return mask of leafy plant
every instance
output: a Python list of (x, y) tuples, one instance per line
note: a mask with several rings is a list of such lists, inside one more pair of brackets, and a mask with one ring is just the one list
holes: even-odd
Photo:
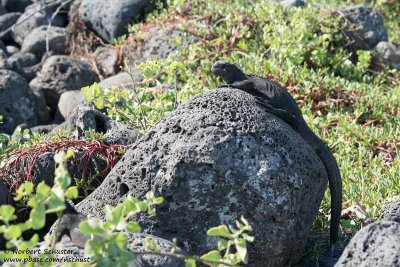
[[(0, 218), (4, 223), (0, 228), (0, 233), (3, 233), (4, 238), (8, 240), (6, 244), (7, 249), (15, 248), (15, 252), (9, 251), (0, 251), (0, 258), (2, 262), (18, 262), (33, 265), (30, 254), (30, 249), (35, 247), (39, 239), (38, 234), (34, 234), (30, 240), (24, 240), (22, 236), (23, 232), (31, 229), (38, 230), (45, 226), (46, 214), (52, 213), (56, 213), (61, 217), (63, 208), (65, 210), (65, 199), (72, 199), (78, 197), (78, 191), (76, 187), (69, 187), (71, 180), (66, 167), (66, 159), (73, 155), (72, 150), (66, 153), (60, 153), (55, 156), (55, 160), (58, 165), (55, 172), (54, 186), (51, 188), (43, 182), (39, 183), (35, 189), (36, 193), (34, 195), (34, 185), (30, 182), (25, 182), (18, 188), (16, 197), (13, 199), (17, 201), (22, 199), (26, 199), (29, 207), (31, 208), (29, 219), (22, 223), (12, 224), (11, 222), (17, 218), (15, 214), (15, 208), (10, 205), (2, 205), (0, 208)], [(51, 258), (53, 254), (43, 254), (39, 254), (39, 259)], [(51, 247), (54, 248), (55, 244), (54, 242)]]
[(101, 89), (96, 82), (91, 86), (84, 87), (82, 90), (86, 95), (86, 100), (94, 103), (98, 109), (106, 109), (109, 117), (115, 120), (145, 132), (159, 121), (165, 117), (181, 103), (188, 99), (192, 94), (185, 89), (164, 90), (157, 78), (163, 74), (170, 75), (175, 68), (185, 69), (181, 63), (175, 61), (167, 63), (156, 59), (149, 59), (146, 63), (142, 63), (136, 66), (139, 71), (135, 74), (132, 69), (126, 66), (125, 70), (132, 79), (132, 89), (107, 88)]

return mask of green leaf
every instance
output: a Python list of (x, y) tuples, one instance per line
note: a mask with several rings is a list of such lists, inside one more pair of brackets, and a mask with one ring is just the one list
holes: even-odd
[(126, 249), (127, 243), (127, 238), (124, 234), (120, 232), (121, 233), (119, 233), (115, 236), (114, 241), (118, 246), (121, 250)]
[(16, 225), (20, 228), (21, 232), (23, 232), (32, 228), (32, 218), (30, 218), (30, 219), (26, 221), (23, 223), (19, 223)]
[(104, 107), (104, 99), (103, 97), (99, 97), (96, 101), (95, 103), (96, 107), (96, 108), (101, 109), (105, 108)]
[(207, 235), (212, 236), (216, 236), (225, 237), (229, 239), (231, 239), (233, 238), (229, 231), (228, 227), (225, 225), (221, 225), (216, 227), (211, 228), (207, 231)]
[(32, 248), (36, 246), (36, 245), (39, 241), (39, 236), (36, 232), (31, 238), (29, 241), (25, 241), (27, 245), (27, 248)]
[(151, 191), (150, 191), (146, 193), (146, 199), (149, 200), (150, 200), (154, 198), (154, 193)]
[(97, 218), (93, 218), (86, 221), (84, 221), (79, 224), (79, 229), (83, 234), (92, 235), (104, 235), (105, 233), (105, 231), (103, 225), (103, 221)]
[(176, 62), (174, 62), (168, 66), (167, 70), (166, 71), (167, 74), (170, 75), (176, 67), (178, 64), (178, 62), (174, 61)]
[(153, 77), (154, 73), (152, 69), (151, 68), (147, 68), (145, 69), (143, 75), (144, 73), (145, 78), (149, 79), (149, 78)]
[(123, 203), (123, 204), (125, 207), (125, 211), (124, 215), (126, 215), (131, 212), (134, 213), (136, 213), (140, 211), (140, 207), (136, 204), (140, 201), (139, 200), (130, 196), (128, 196), (126, 200)]
[(87, 94), (89, 92), (89, 88), (91, 87), (87, 86), (86, 87), (82, 87), (81, 90), (83, 93)]
[(247, 248), (246, 247), (246, 241), (244, 239), (240, 238), (241, 239), (234, 239), (234, 243), (237, 251), (238, 251), (240, 257), (243, 263), (247, 264), (248, 260)]
[(158, 197), (155, 199), (155, 203), (159, 205), (159, 204), (163, 203), (164, 198), (162, 197)]
[(227, 248), (228, 244), (228, 241), (226, 239), (222, 239), (222, 237), (218, 242), (218, 250), (221, 251)]
[(13, 206), (9, 205), (2, 205), (0, 208), (0, 219), (6, 222), (8, 222), (16, 218), (15, 214), (14, 216), (15, 208)]
[(217, 261), (222, 260), (222, 258), (219, 252), (220, 251), (214, 250), (212, 251), (211, 251), (201, 256), (200, 258), (206, 260), (212, 260)]
[(97, 241), (99, 240), (94, 240), (90, 239), (85, 243), (84, 251), (85, 255), (86, 255), (93, 258), (98, 254), (100, 253), (103, 245), (102, 242)]
[(19, 226), (17, 225), (12, 225), (8, 227), (7, 227), (4, 232), (4, 237), (8, 240), (12, 239), (13, 238), (17, 238), (21, 236), (22, 232)]
[(45, 200), (49, 195), (51, 191), (51, 188), (47, 185), (46, 185), (44, 181), (43, 181), (39, 183), (36, 188), (36, 195), (38, 195), (40, 197), (41, 201)]
[(136, 257), (135, 256), (132, 252), (123, 250), (123, 251), (120, 252), (119, 257), (122, 262), (129, 262), (135, 260)]
[(108, 243), (106, 251), (107, 256), (111, 258), (114, 258), (118, 256), (121, 249), (116, 242), (111, 242), (113, 241), (109, 242)]
[(30, 214), (30, 218), (32, 218), (32, 228), (36, 230), (40, 229), (44, 227), (46, 218), (45, 217), (45, 208), (44, 204), (40, 204), (35, 208), (31, 210)]
[(185, 267), (196, 267), (196, 260), (192, 259), (189, 259), (185, 260)]
[(120, 205), (114, 208), (108, 205), (106, 205), (105, 209), (104, 209), (106, 221), (109, 223), (115, 224), (115, 225), (119, 224), (123, 216), (124, 212), (124, 205)]
[(78, 198), (78, 191), (77, 187), (69, 187), (65, 193), (65, 197), (69, 199), (73, 199)]
[(28, 206), (34, 208), (36, 208), (41, 202), (41, 197), (38, 195), (34, 195), (33, 197), (32, 195), (28, 202)]
[(137, 222), (132, 221), (128, 223), (126, 227), (126, 229), (130, 232), (139, 233), (141, 229), (138, 223), (139, 222)]
[(18, 201), (22, 199), (23, 196), (26, 196), (31, 194), (33, 190), (33, 184), (30, 182), (24, 182), (24, 183), (20, 185), (20, 186), (17, 190), (17, 196), (13, 199), (17, 201)]
[[(64, 201), (58, 198), (53, 195), (50, 199), (49, 204), (48, 202), (48, 207), (46, 211), (46, 213), (52, 213), (64, 210), (66, 207)], [(54, 187), (53, 188), (54, 190)]]
[(75, 158), (75, 155), (74, 150), (70, 149), (68, 150), (67, 151), (66, 157), (68, 158), (72, 158), (71, 157)]

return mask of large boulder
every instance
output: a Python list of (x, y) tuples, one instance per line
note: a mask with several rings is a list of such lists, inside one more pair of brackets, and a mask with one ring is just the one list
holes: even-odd
[(5, 50), (8, 56), (10, 56), (21, 51), (20, 50), (16, 45), (10, 44), (12, 45), (7, 45)]
[(24, 12), (25, 8), (30, 5), (35, 1), (32, 0), (1, 0), (1, 3), (8, 11), (13, 12)]
[(118, 67), (119, 49), (111, 48), (105, 48), (101, 49), (98, 49), (94, 54), (93, 52), (93, 56), (97, 65), (103, 76), (108, 77), (114, 73), (115, 72), (119, 70)]
[(30, 53), (25, 53), (17, 52), (9, 57), (8, 60), (8, 61), (11, 65), (13, 69), (21, 69), (23, 68), (32, 66), (38, 63), (39, 63), (39, 61), (35, 55), (36, 54)]
[(64, 28), (58, 27), (53, 26), (49, 28), (48, 26), (42, 26), (33, 30), (25, 39), (22, 45), (21, 50), (23, 52), (28, 52), (33, 53), (37, 55), (41, 58), (46, 51), (46, 38), (48, 41), (49, 47), (49, 51), (53, 51), (59, 54), (64, 54), (68, 51), (65, 42), (66, 36), (66, 32)]
[(107, 41), (127, 33), (127, 25), (131, 23), (135, 16), (139, 15), (142, 10), (149, 2), (149, 0), (83, 0), (79, 10), (80, 17), (83, 20), (87, 27), (96, 32), (103, 40)]
[(379, 54), (377, 58), (374, 58), (378, 60), (377, 61), (389, 66), (390, 67), (394, 69), (400, 70), (400, 49), (396, 46), (390, 43), (382, 41), (377, 44), (375, 48)]
[(4, 51), (5, 53), (6, 51), (6, 47), (3, 41), (1, 39), (0, 41), (0, 50)]
[(382, 220), (386, 220), (395, 221), (399, 223), (400, 223), (400, 198), (395, 201), (391, 203), (386, 206), (385, 207), (382, 213)]
[(103, 142), (107, 145), (132, 145), (141, 135), (141, 133), (134, 129), (126, 125), (113, 120), (99, 111), (91, 107), (87, 107), (87, 105), (82, 105), (77, 107), (69, 114), (70, 118), (66, 122), (61, 124), (47, 135), (52, 135), (59, 130), (64, 128), (77, 140), (87, 138), (91, 130), (97, 133), (103, 133)]
[[(57, 9), (54, 6), (50, 7), (46, 7), (41, 3), (33, 3), (26, 8), (24, 13), (19, 17), (16, 23), (19, 24), (14, 27), (11, 33), (12, 38), (19, 44), (22, 45), (26, 37), (35, 29), (43, 25), (48, 25), (53, 13)], [(52, 22), (52, 26), (58, 26), (62, 27), (65, 23), (65, 19), (60, 15), (56, 15)]]
[[(104, 89), (105, 88), (109, 87), (114, 88), (116, 87), (125, 89), (132, 88), (133, 84), (133, 82), (131, 76), (126, 72), (121, 72), (119, 73), (103, 80), (98, 84), (100, 88)], [(140, 81), (143, 77), (139, 74), (141, 73), (139, 69), (134, 68), (132, 69), (131, 70), (134, 78), (138, 75), (141, 77), (136, 81)]]
[(55, 112), (61, 94), (67, 91), (74, 90), (80, 90), (82, 87), (90, 85), (99, 80), (97, 75), (88, 64), (80, 60), (66, 56), (50, 56), (44, 63), (41, 70), (38, 74), (37, 77), (30, 82), (31, 87), (40, 88), (44, 94), (48, 106)]
[(282, 3), (281, 4), (285, 7), (290, 7), (288, 8), (295, 7), (305, 7), (309, 4), (308, 3), (302, 0), (284, 0), (280, 2)]
[(206, 233), (209, 228), (223, 224), (234, 224), (242, 215), (249, 220), (254, 229), (255, 241), (250, 247), (250, 262), (262, 266), (280, 266), (296, 259), (302, 252), (327, 185), (327, 176), (324, 166), (318, 157), (299, 135), (280, 119), (266, 112), (251, 95), (237, 89), (221, 89), (208, 91), (189, 100), (152, 128), (132, 146), (97, 189), (77, 206), (78, 210), (94, 217), (104, 218), (103, 207), (107, 204), (114, 206), (124, 201), (127, 194), (142, 199), (148, 191), (152, 191), (158, 196), (163, 196), (166, 200), (158, 207), (154, 217), (143, 214), (133, 219), (138, 220), (145, 232), (170, 240), (176, 236), (178, 240), (178, 244), (190, 254), (201, 254), (212, 249), (216, 249), (216, 238), (208, 237)]
[(65, 92), (62, 94), (58, 103), (58, 106), (56, 114), (56, 118), (57, 120), (62, 121), (71, 120), (76, 111), (77, 108), (80, 107), (86, 106), (87, 107), (92, 107), (94, 106), (90, 103), (85, 101), (85, 95), (82, 91), (78, 90), (73, 90), (75, 91), (69, 91)]
[[(353, 42), (351, 46), (356, 50), (369, 50), (374, 48), (379, 42), (384, 41), (388, 41), (388, 34), (386, 29), (384, 26), (382, 15), (377, 12), (374, 8), (361, 6), (353, 6), (345, 9), (334, 13), (336, 15), (344, 15), (344, 19), (343, 21), (344, 25), (347, 25), (347, 29), (342, 32), (344, 36), (344, 40), (347, 42)], [(361, 29), (353, 30), (356, 28), (360, 28)]]
[(0, 2), (0, 16), (5, 14), (9, 12), (4, 8), (2, 4)]
[(15, 24), (18, 19), (21, 15), (21, 13), (19, 12), (13, 12), (11, 13), (7, 13), (0, 16), (0, 39), (2, 39), (4, 41), (8, 42), (12, 40), (10, 33), (10, 31), (7, 31), (11, 26)]
[[(152, 27), (147, 33), (142, 45), (135, 50), (133, 54), (131, 54), (131, 48), (128, 46), (124, 47), (124, 53), (123, 58), (132, 58), (132, 61), (136, 63), (136, 61), (144, 62), (150, 58), (166, 59), (170, 54), (179, 50), (184, 50), (191, 44), (198, 41), (199, 39), (193, 35), (189, 35), (180, 31), (167, 31), (158, 27)], [(171, 41), (178, 39), (178, 38), (182, 41), (179, 45)]]
[(38, 113), (36, 99), (31, 89), (26, 81), (21, 76), (14, 72), (9, 70), (0, 70), (0, 113), (3, 117), (3, 121), (0, 125), (0, 131), (9, 134), (13, 133), (15, 127), (22, 123), (26, 123), (29, 127), (37, 125), (38, 118)]
[(334, 267), (349, 266), (365, 267), (376, 266), (399, 266), (400, 262), (400, 223), (392, 221), (379, 221), (365, 227), (358, 232), (350, 241), (339, 260)]
[(9, 62), (7, 58), (7, 53), (2, 50), (0, 50), (0, 69), (11, 69), (12, 67), (12, 66)]

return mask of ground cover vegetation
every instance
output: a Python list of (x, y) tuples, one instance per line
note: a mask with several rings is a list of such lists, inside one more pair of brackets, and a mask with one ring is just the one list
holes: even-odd
[[(141, 82), (132, 76), (135, 86), (131, 91), (112, 88), (100, 89), (96, 84), (84, 89), (88, 99), (101, 108), (105, 108), (110, 117), (145, 132), (180, 104), (198, 93), (215, 88), (220, 82), (209, 70), (218, 59), (238, 64), (248, 74), (253, 74), (274, 80), (288, 89), (299, 105), (306, 121), (314, 132), (325, 142), (334, 154), (342, 174), (344, 207), (359, 204), (372, 219), (379, 219), (381, 209), (399, 196), (400, 189), (399, 166), (399, 152), (400, 92), (399, 73), (387, 68), (377, 71), (371, 69), (371, 61), (374, 55), (374, 51), (359, 51), (354, 55), (347, 49), (349, 44), (340, 43), (342, 26), (339, 17), (331, 17), (332, 11), (355, 5), (373, 6), (382, 14), (392, 43), (400, 45), (399, 27), (400, 3), (394, 0), (363, 1), (349, 0), (317, 1), (321, 4), (302, 9), (298, 8), (287, 9), (272, 0), (256, 1), (234, 0), (230, 1), (176, 0), (156, 4), (159, 8), (146, 16), (143, 22), (132, 24), (129, 28), (129, 34), (114, 41), (114, 45), (129, 45), (134, 48), (140, 45), (150, 26), (157, 26), (169, 30), (178, 30), (201, 39), (184, 50), (172, 55), (166, 61), (154, 60), (138, 65), (144, 78)], [(0, 158), (3, 165), (10, 153), (22, 148), (29, 149), (46, 138), (41, 137), (24, 144), (12, 142), (0, 135)], [(314, 223), (313, 230), (328, 233), (330, 202), (329, 188), (325, 194), (319, 213)], [(357, 218), (341, 220), (343, 234), (351, 237), (362, 225)], [(175, 85), (179, 90), (156, 90), (152, 87), (161, 83)], [(182, 43), (179, 38), (172, 41), (177, 44)]]

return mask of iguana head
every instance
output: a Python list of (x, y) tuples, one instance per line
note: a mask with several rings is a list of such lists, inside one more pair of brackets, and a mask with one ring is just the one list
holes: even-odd
[(247, 78), (247, 77), (242, 71), (239, 67), (234, 64), (228, 63), (230, 62), (225, 62), (219, 61), (213, 65), (211, 69), (212, 73), (221, 78), (228, 84), (232, 84), (232, 83), (244, 80), (248, 79)]

